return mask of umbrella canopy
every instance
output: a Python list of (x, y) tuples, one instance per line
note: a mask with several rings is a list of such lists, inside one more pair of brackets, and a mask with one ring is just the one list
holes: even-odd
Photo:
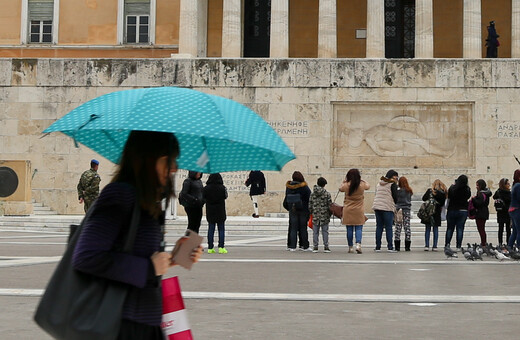
[(44, 133), (59, 131), (69, 136), (113, 162), (118, 163), (130, 131), (135, 130), (167, 132), (174, 133), (180, 143), (181, 154), (178, 160), (178, 168), (207, 173), (246, 170), (280, 170), (286, 163), (296, 157), (280, 137), (263, 119), (250, 109), (235, 101), (189, 89), (172, 87), (159, 87), (118, 91), (98, 97), (83, 104), (70, 112), (47, 128)]

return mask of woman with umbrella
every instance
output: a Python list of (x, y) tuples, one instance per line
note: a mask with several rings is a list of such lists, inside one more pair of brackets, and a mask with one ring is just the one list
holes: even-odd
[[(130, 287), (122, 311), (122, 321), (118, 339), (164, 339), (161, 329), (162, 307), (161, 277), (173, 264), (170, 253), (165, 252), (161, 249), (164, 235), (163, 229), (165, 213), (160, 204), (162, 198), (174, 196), (171, 174), (177, 171), (176, 159), (179, 154), (179, 146), (174, 134), (161, 132), (132, 131), (126, 143), (117, 173), (109, 184), (103, 189), (94, 205), (90, 218), (85, 223), (74, 252), (73, 265), (76, 270), (125, 284)], [(133, 248), (131, 254), (120, 252), (120, 246), (126, 238), (136, 199), (140, 210), (140, 216)], [(198, 261), (202, 251), (202, 247), (193, 250), (191, 257), (194, 262)]]

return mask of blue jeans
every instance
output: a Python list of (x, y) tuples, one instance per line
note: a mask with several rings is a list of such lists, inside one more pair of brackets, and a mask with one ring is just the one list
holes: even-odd
[(520, 225), (520, 209), (515, 209), (509, 213), (511, 217), (512, 225), (512, 232), (510, 237), (508, 241), (508, 245), (509, 247), (513, 247), (516, 241), (516, 247), (520, 247), (520, 229), (519, 231)]
[(292, 209), (289, 213), (289, 220), (288, 243), (288, 248), (295, 249), (297, 244), (297, 238), (299, 235), (299, 243), (301, 248), (306, 249), (309, 247), (308, 234), (307, 229), (307, 225), (309, 217), (309, 213), (304, 211), (292, 211)]
[[(429, 246), (430, 235), (432, 227), (431, 225), (425, 225), (425, 247), (428, 248)], [(433, 248), (437, 248), (438, 240), (438, 231), (439, 227), (437, 226), (433, 226)]]
[(354, 229), (355, 231), (356, 243), (361, 243), (362, 237), (362, 230), (363, 226), (361, 225), (357, 225), (355, 226), (346, 226), (347, 230), (347, 238), (348, 246), (353, 246), (353, 239)]
[[(218, 243), (218, 247), (220, 248), (224, 248), (225, 234), (225, 222), (219, 222), (218, 224), (217, 222), (218, 228), (218, 236), (219, 238)], [(214, 243), (215, 223), (209, 223), (208, 221), (208, 246), (209, 250), (214, 248)]]
[(376, 250), (381, 249), (381, 243), (383, 228), (385, 229), (387, 244), (388, 249), (391, 250), (393, 249), (393, 235), (392, 230), (394, 215), (392, 211), (375, 210), (376, 224)]
[(449, 210), (447, 213), (447, 227), (445, 239), (445, 246), (449, 246), (454, 232), (456, 227), (456, 247), (460, 249), (462, 245), (464, 229), (467, 218), (467, 211), (463, 210)]

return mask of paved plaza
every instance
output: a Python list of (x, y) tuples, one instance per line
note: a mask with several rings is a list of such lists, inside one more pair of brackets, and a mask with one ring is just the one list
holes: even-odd
[[(412, 252), (374, 253), (374, 227), (369, 224), (365, 229), (362, 255), (347, 253), (344, 227), (331, 227), (331, 253), (318, 252), (286, 252), (286, 229), (280, 227), (268, 233), (240, 228), (240, 221), (236, 219), (228, 228), (226, 247), (229, 254), (204, 254), (202, 260), (190, 271), (175, 267), (168, 274), (179, 276), (195, 339), (437, 339), (516, 338), (520, 329), (520, 287), (517, 282), (520, 272), (520, 262), (502, 262), (485, 256), (482, 262), (473, 262), (460, 258), (447, 260), (442, 252), (424, 252), (420, 226), (413, 226)], [(49, 339), (32, 321), (33, 312), (41, 294), (65, 247), (67, 228), (49, 228), (0, 226), (0, 339)], [(182, 232), (181, 222), (168, 227), (167, 240), (170, 246)], [(468, 242), (476, 242), (478, 235), (473, 221), (467, 221)], [(266, 223), (266, 219), (243, 218), (243, 224)], [(496, 228), (489, 228), (490, 241), (496, 242)], [(444, 239), (445, 227), (441, 227), (440, 240)], [(200, 233), (205, 235), (207, 228), (204, 223)]]

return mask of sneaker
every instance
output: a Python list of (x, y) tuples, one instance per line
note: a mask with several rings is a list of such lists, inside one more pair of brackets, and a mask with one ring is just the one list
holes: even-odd
[(289, 248), (289, 251), (293, 252), (297, 250), (294, 248)]
[(220, 254), (227, 254), (228, 252), (226, 248), (222, 247), (221, 248), (220, 247), (218, 251), (219, 253)]
[(325, 246), (324, 249), (325, 254), (326, 253), (330, 253), (331, 251), (328, 246)]
[(429, 251), (429, 247), (425, 247), (424, 250), (425, 251)]
[(362, 254), (361, 245), (362, 244), (358, 243), (356, 245), (356, 251), (358, 254)]
[(433, 252), (437, 252), (438, 250), (438, 248), (437, 247), (433, 247), (432, 250)]
[(349, 246), (348, 253), (353, 253), (354, 251), (353, 250), (353, 246)]
[(379, 248), (375, 248), (374, 251), (377, 252), (381, 252), (381, 249)]
[(312, 251), (313, 253), (317, 253), (318, 251), (318, 246), (314, 246)]
[(211, 254), (215, 254), (216, 253), (215, 249), (211, 248), (212, 249), (208, 249), (208, 253)]
[(309, 247), (301, 250), (305, 251), (303, 252), (309, 252), (314, 251)]
[(252, 214), (252, 217), (255, 218), (259, 218), (259, 215), (255, 214)]
[(460, 248), (456, 248), (457, 253), (458, 252), (461, 252), (463, 250)]
[(394, 249), (387, 249), (387, 252), (391, 253), (395, 253), (398, 251)]

